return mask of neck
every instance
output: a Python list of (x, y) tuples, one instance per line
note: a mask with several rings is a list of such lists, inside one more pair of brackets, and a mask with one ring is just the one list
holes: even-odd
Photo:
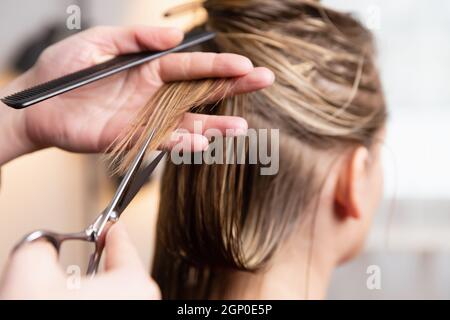
[[(231, 276), (230, 286), (225, 297), (227, 299), (310, 299), (325, 299), (332, 272), (336, 265), (335, 261), (329, 251), (319, 243), (312, 243), (313, 247), (311, 247), (311, 240), (305, 239), (293, 239), (285, 242), (284, 246), (280, 248), (271, 260), (269, 266), (264, 270), (258, 271), (254, 273), (246, 272), (234, 272)], [(298, 246), (299, 242), (305, 244), (303, 247)], [(300, 235), (304, 232), (298, 232)]]

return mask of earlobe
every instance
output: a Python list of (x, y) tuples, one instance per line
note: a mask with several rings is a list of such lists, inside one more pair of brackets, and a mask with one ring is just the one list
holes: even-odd
[(362, 214), (366, 188), (367, 176), (367, 163), (369, 155), (367, 148), (361, 146), (355, 149), (344, 161), (337, 182), (335, 194), (335, 210), (337, 215), (341, 218), (350, 218), (359, 219)]

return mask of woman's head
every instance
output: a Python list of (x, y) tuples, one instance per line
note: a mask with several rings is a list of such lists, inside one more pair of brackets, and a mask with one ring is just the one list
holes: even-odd
[[(243, 108), (250, 127), (280, 128), (280, 173), (278, 177), (280, 184), (290, 181), (282, 176), (286, 174), (299, 183), (297, 191), (306, 188), (313, 191), (297, 204), (312, 205), (313, 198), (318, 199), (319, 191), (334, 172), (340, 176), (336, 178), (335, 194), (329, 195), (329, 204), (332, 199), (341, 215), (354, 217), (360, 224), (351, 223), (356, 229), (345, 233), (350, 255), (352, 243), (357, 247), (363, 240), (381, 194), (382, 176), (379, 156), (380, 141), (383, 137), (383, 129), (386, 119), (386, 109), (378, 72), (375, 63), (375, 49), (371, 33), (349, 15), (326, 8), (318, 1), (285, 0), (281, 1), (259, 0), (236, 1), (232, 0), (210, 0), (204, 3), (209, 15), (208, 28), (220, 32), (214, 48), (219, 51), (238, 53), (249, 57), (256, 66), (266, 66), (275, 73), (276, 81), (270, 88), (249, 96)], [(319, 206), (328, 202), (321, 200)], [(305, 180), (311, 172), (311, 179)], [(289, 193), (294, 196), (295, 190)]]
[[(206, 27), (219, 33), (210, 49), (240, 54), (249, 57), (255, 65), (269, 67), (276, 75), (274, 86), (259, 92), (225, 99), (217, 106), (205, 109), (210, 113), (239, 115), (246, 118), (251, 129), (279, 129), (279, 172), (274, 175), (261, 175), (261, 164), (176, 165), (168, 161), (163, 177), (154, 274), (166, 298), (202, 298), (227, 288), (226, 275), (236, 270), (260, 273), (270, 267), (274, 256), (287, 243), (300, 248), (312, 242), (319, 244), (315, 250), (326, 250), (337, 263), (354, 255), (364, 239), (381, 195), (381, 171), (378, 140), (382, 139), (386, 113), (381, 86), (374, 62), (374, 50), (371, 34), (351, 16), (325, 8), (317, 1), (279, 0), (210, 0), (203, 3), (209, 15)], [(159, 96), (146, 109), (158, 110), (156, 114), (180, 116), (185, 101), (188, 109), (206, 103), (208, 93), (227, 83), (209, 80), (182, 84), (176, 83), (163, 87)], [(141, 122), (149, 122), (148, 127), (161, 126), (161, 136), (172, 130), (174, 125), (166, 126), (159, 115), (141, 117)], [(195, 102), (179, 96), (187, 87)], [(152, 109), (157, 105), (166, 110)]]

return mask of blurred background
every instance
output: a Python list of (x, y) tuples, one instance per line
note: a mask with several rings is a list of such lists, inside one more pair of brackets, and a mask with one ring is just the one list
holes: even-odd
[[(338, 269), (334, 276), (329, 295), (329, 299), (450, 299), (450, 161), (450, 151), (447, 141), (450, 136), (450, 2), (443, 0), (433, 0), (430, 6), (419, 0), (325, 0), (325, 4), (354, 13), (375, 33), (378, 42), (379, 60), (390, 112), (387, 141), (385, 147), (385, 197), (365, 251), (358, 259)], [(51, 149), (22, 157), (2, 167), (2, 189), (0, 195), (0, 271), (12, 247), (24, 234), (37, 228), (65, 231), (77, 231), (86, 226), (107, 202), (113, 189), (113, 184), (98, 157), (91, 155), (77, 155)], [(43, 0), (1, 0), (0, 39), (2, 44), (0, 52), (0, 87), (31, 66), (39, 52), (48, 45), (74, 32), (66, 29), (67, 7), (76, 3), (81, 9), (82, 29), (97, 25), (127, 25), (134, 24), (191, 26), (205, 16), (199, 11), (164, 20), (162, 13), (186, 0), (91, 0), (87, 1)], [(144, 261), (150, 266), (152, 253), (152, 237), (158, 200), (158, 181), (154, 178), (123, 217)], [(366, 285), (370, 265), (379, 268), (381, 277), (381, 289), (371, 290)], [(62, 259), (66, 264), (86, 255), (85, 248), (72, 247)]]

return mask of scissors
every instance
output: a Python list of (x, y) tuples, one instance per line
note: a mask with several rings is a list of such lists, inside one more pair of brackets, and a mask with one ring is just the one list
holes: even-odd
[(111, 201), (98, 217), (83, 231), (76, 233), (69, 233), (65, 234), (42, 230), (35, 231), (27, 235), (15, 246), (14, 251), (26, 244), (40, 240), (45, 240), (51, 243), (59, 253), (62, 243), (69, 240), (82, 241), (94, 243), (95, 247), (94, 251), (91, 255), (89, 261), (87, 271), (87, 276), (93, 276), (97, 273), (103, 250), (106, 235), (109, 229), (120, 217), (123, 212), (134, 198), (145, 183), (150, 175), (155, 169), (166, 153), (165, 151), (160, 151), (149, 164), (140, 170), (140, 168), (149, 145), (153, 138), (155, 131), (154, 129), (150, 132), (146, 141), (133, 161), (130, 167), (127, 171)]

